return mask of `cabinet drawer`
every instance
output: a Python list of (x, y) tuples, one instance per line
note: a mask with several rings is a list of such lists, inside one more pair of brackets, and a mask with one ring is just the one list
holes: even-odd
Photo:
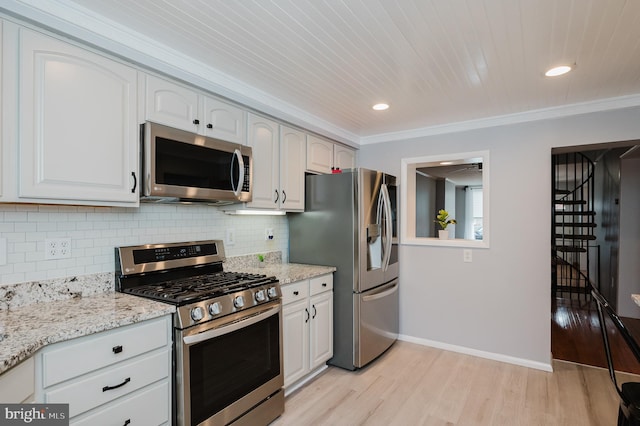
[(42, 356), (43, 370), (43, 387), (47, 387), (112, 364), (126, 360), (151, 350), (165, 346), (169, 343), (169, 316), (162, 318), (116, 329), (116, 330), (100, 333), (58, 345), (54, 349), (45, 351)]
[(310, 279), (310, 295), (312, 296), (323, 292), (328, 291), (333, 289), (333, 274), (328, 274)]
[(309, 296), (308, 285), (308, 281), (307, 280), (281, 286), (281, 290), (283, 295), (282, 300), (283, 305), (294, 302), (299, 300), (303, 300)]
[(155, 382), (168, 377), (170, 362), (169, 349), (129, 362), (111, 368), (103, 372), (87, 376), (45, 392), (45, 403), (69, 403), (69, 416), (73, 417), (101, 405)]
[(128, 420), (130, 425), (153, 425), (168, 424), (170, 414), (169, 410), (170, 402), (170, 396), (169, 381), (167, 380), (146, 388), (135, 394), (120, 400), (114, 402), (104, 407), (93, 412), (77, 421), (72, 420), (69, 424), (80, 426), (91, 426), (124, 425)]

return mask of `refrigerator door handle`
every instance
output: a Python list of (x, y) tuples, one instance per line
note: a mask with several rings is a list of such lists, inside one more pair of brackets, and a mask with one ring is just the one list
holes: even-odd
[(383, 202), (382, 203), (384, 210), (383, 240), (384, 245), (383, 252), (383, 270), (387, 271), (390, 262), (392, 245), (392, 215), (390, 197), (386, 183), (381, 185), (381, 193)]
[(375, 293), (361, 297), (363, 302), (368, 302), (384, 298), (392, 294), (398, 290), (398, 284), (397, 280)]

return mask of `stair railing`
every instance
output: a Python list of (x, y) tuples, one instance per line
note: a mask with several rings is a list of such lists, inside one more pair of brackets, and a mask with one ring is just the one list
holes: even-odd
[(571, 294), (582, 294), (589, 298), (590, 292), (590, 287), (593, 283), (590, 247), (589, 243), (596, 239), (594, 232), (596, 226), (594, 204), (594, 178), (595, 164), (590, 159), (580, 152), (556, 154), (552, 156), (552, 176), (553, 180), (552, 203), (552, 288), (555, 296), (559, 292), (567, 292)]

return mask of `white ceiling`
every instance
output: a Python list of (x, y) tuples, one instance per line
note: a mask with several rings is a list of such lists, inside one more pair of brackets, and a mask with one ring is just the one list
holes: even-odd
[[(640, 0), (223, 0), (48, 0), (11, 0), (43, 9), (43, 3), (55, 3), (91, 16), (95, 13), (112, 27), (114, 39), (124, 30), (129, 41), (142, 37), (152, 49), (169, 51), (186, 65), (195, 63), (216, 75), (224, 74), (242, 100), (260, 97), (260, 103), (295, 107), (291, 115), (332, 127), (334, 133), (363, 144), (390, 139), (470, 121), (481, 127), (484, 118), (521, 121), (537, 117), (588, 111), (621, 106), (640, 105)], [(548, 66), (576, 63), (575, 71), (552, 80), (542, 75)], [(392, 105), (386, 112), (375, 112), (370, 107), (381, 100)]]

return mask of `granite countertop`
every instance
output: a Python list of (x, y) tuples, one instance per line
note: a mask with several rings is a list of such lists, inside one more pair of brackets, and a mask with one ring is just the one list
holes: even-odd
[[(124, 326), (175, 312), (175, 306), (113, 291), (113, 274), (102, 273), (94, 276), (72, 277), (44, 283), (36, 282), (0, 287), (0, 374), (33, 355), (43, 346)], [(224, 266), (225, 270), (275, 276), (283, 285), (334, 272), (336, 267), (281, 263), (280, 253), (269, 253), (263, 266), (259, 267), (255, 255), (228, 259)]]
[(0, 311), (0, 374), (13, 367), (34, 354), (41, 348), (47, 345), (135, 323), (173, 313), (176, 308), (171, 305), (121, 293), (109, 292), (70, 299), (35, 303)]
[(331, 266), (324, 266), (300, 264), (282, 263), (271, 263), (265, 262), (263, 267), (259, 267), (256, 261), (249, 265), (243, 265), (225, 264), (225, 270), (236, 272), (245, 272), (270, 276), (274, 276), (279, 280), (281, 285), (285, 285), (291, 283), (335, 272), (336, 268)]

